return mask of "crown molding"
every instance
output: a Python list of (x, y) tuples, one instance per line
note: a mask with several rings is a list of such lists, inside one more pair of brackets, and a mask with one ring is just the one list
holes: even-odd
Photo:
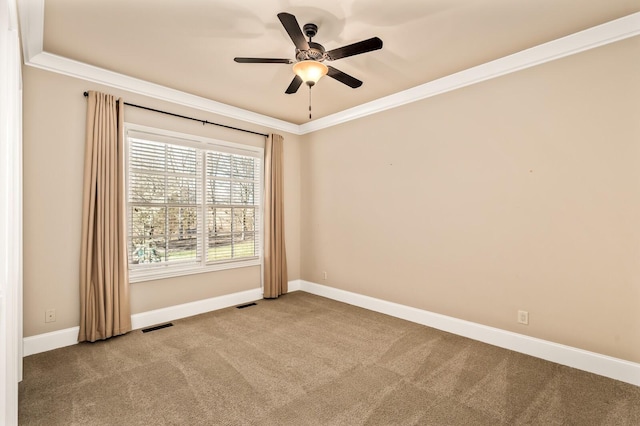
[(120, 89), (176, 104), (185, 106), (258, 125), (295, 134), (299, 133), (298, 125), (208, 99), (132, 77), (45, 52), (42, 52), (30, 59), (26, 64), (38, 68), (93, 82), (115, 88)]
[(583, 31), (530, 48), (516, 53), (409, 89), (300, 125), (300, 133), (305, 134), (343, 123), (386, 110), (428, 98), (545, 63), (638, 35), (640, 34), (640, 12), (638, 12)]
[(44, 0), (18, 0), (17, 4), (21, 33), (23, 52), (23, 59), (26, 65), (31, 58), (39, 54), (43, 51), (44, 24)]
[(8, 0), (7, 3), (8, 16), (7, 23), (7, 29), (11, 32), (16, 32), (16, 34), (19, 34), (19, 22), (17, 8), (17, 4), (15, 0)]
[(428, 98), (535, 66), (635, 36), (640, 35), (640, 12), (635, 13), (522, 51), (406, 90), (299, 125), (156, 84), (48, 53), (43, 51), (44, 15), (44, 0), (18, 0), (24, 60), (27, 65), (143, 95), (277, 130), (302, 135)]

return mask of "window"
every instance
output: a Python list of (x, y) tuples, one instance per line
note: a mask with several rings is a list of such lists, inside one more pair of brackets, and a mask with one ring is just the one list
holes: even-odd
[(261, 264), (261, 224), (262, 149), (138, 126), (126, 125), (127, 155), (127, 217), (129, 266), (131, 282), (221, 269)]

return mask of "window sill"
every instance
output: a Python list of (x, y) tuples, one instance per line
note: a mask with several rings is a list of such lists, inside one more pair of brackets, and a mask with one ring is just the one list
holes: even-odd
[(178, 277), (188, 275), (212, 272), (231, 269), (255, 266), (260, 266), (261, 262), (258, 257), (253, 259), (238, 261), (233, 261), (208, 265), (203, 267), (199, 265), (196, 266), (192, 265), (179, 266), (175, 265), (168, 266), (168, 265), (146, 268), (143, 270), (129, 271), (129, 282), (134, 283), (155, 280)]

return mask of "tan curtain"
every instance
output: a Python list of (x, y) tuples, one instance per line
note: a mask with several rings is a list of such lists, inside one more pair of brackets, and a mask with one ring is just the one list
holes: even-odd
[(131, 320), (129, 300), (128, 266), (126, 249), (124, 181), (123, 101), (113, 96), (91, 91), (88, 96), (87, 108), (81, 254), (80, 279), (81, 307), (79, 341), (95, 341), (126, 333), (131, 330)]
[(267, 138), (265, 150), (265, 231), (264, 258), (264, 287), (263, 294), (264, 298), (275, 298), (288, 292), (288, 281), (285, 242), (284, 223), (283, 165), (283, 136), (272, 134)]

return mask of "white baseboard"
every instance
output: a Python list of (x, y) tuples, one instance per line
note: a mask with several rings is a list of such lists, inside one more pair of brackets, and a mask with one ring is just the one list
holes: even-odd
[(188, 303), (155, 310), (132, 315), (132, 329), (139, 329), (159, 324), (164, 322), (171, 321), (225, 308), (262, 299), (263, 294), (260, 288), (235, 293)]
[[(302, 280), (291, 280), (289, 284), (289, 291), (303, 291), (392, 316), (490, 344), (603, 376), (640, 386), (640, 364), (507, 331), (403, 305)], [(250, 290), (160, 309), (132, 315), (132, 328), (138, 329), (199, 314), (254, 301), (262, 298), (262, 290), (258, 288)], [(24, 356), (30, 355), (76, 344), (79, 326), (24, 338), (23, 343)]]
[(47, 333), (23, 338), (23, 356), (27, 356), (55, 349), (77, 344), (79, 330), (79, 326), (69, 328)]
[(500, 347), (603, 376), (635, 385), (640, 387), (640, 364), (604, 355), (527, 336), (411, 307), (302, 280), (298, 280), (299, 289), (303, 291), (413, 322)]
[(295, 280), (293, 280), (288, 282), (288, 291), (291, 292), (300, 290), (302, 285), (303, 281), (299, 279)]
[[(132, 315), (132, 326), (134, 330), (195, 315), (254, 301), (262, 298), (262, 292), (260, 288), (231, 294), (173, 306)], [(27, 356), (76, 344), (79, 331), (79, 326), (23, 338), (23, 355)]]

